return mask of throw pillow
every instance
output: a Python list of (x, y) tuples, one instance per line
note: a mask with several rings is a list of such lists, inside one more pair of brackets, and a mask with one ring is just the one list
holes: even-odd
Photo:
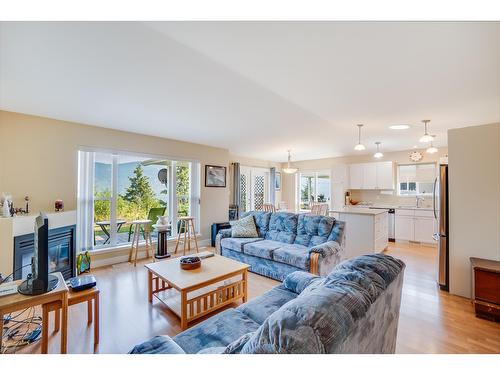
[(231, 226), (231, 233), (232, 237), (254, 238), (258, 237), (258, 234), (253, 215), (249, 215), (239, 220), (230, 222)]

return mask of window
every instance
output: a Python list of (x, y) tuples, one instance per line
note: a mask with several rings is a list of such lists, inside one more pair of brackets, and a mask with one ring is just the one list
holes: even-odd
[(398, 165), (398, 195), (404, 196), (427, 195), (432, 195), (433, 193), (434, 182), (436, 177), (436, 165), (433, 163), (425, 163), (421, 164), (403, 165)]
[(310, 210), (312, 203), (330, 203), (331, 197), (330, 176), (329, 172), (320, 171), (316, 172), (304, 172), (299, 174), (299, 210)]
[[(81, 228), (83, 235), (93, 236), (82, 248), (89, 249), (101, 248), (126, 244), (132, 240), (130, 221), (149, 218), (155, 222), (158, 213), (164, 212), (172, 224), (176, 223), (179, 216), (190, 216), (199, 217), (199, 162), (179, 161), (139, 155), (80, 151), (79, 157), (87, 162), (79, 161), (79, 203), (82, 213), (78, 213), (82, 227), (92, 226), (90, 229)], [(86, 184), (91, 191), (89, 212), (85, 213), (85, 206), (80, 200), (85, 201), (80, 191), (85, 191)], [(158, 176), (161, 169), (168, 178), (163, 183)], [(171, 236), (176, 235), (177, 225), (172, 225)], [(200, 228), (199, 220), (196, 226)], [(93, 241), (93, 246), (87, 243)]]

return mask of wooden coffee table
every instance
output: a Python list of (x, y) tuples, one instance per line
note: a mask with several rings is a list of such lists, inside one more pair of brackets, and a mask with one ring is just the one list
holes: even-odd
[(247, 274), (249, 265), (217, 255), (212, 257), (202, 259), (201, 267), (194, 270), (181, 270), (178, 258), (152, 263), (145, 265), (148, 271), (148, 294), (149, 302), (153, 303), (153, 295), (161, 301), (180, 318), (182, 330), (187, 329), (188, 323), (238, 300), (247, 301), (247, 289), (248, 279)]

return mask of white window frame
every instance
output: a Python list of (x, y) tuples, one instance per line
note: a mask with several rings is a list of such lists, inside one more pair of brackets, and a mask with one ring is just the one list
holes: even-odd
[(308, 174), (306, 175), (314, 174), (314, 196), (315, 196), (314, 200), (308, 204), (314, 203), (318, 203), (317, 199), (319, 198), (317, 193), (318, 189), (318, 175), (325, 175), (329, 176), (329, 185), (330, 199), (326, 202), (319, 202), (322, 203), (327, 203), (330, 209), (331, 208), (332, 196), (332, 174), (331, 170), (325, 169), (319, 170), (300, 170), (297, 172), (296, 183), (296, 206), (299, 212), (309, 212), (311, 209), (301, 209), (301, 178), (303, 174)]
[(246, 206), (242, 212), (250, 211), (255, 210), (254, 183), (254, 177), (257, 175), (264, 175), (264, 203), (268, 203), (270, 194), (269, 193), (269, 187), (270, 173), (269, 169), (258, 167), (244, 166), (240, 166), (240, 173), (241, 175), (245, 174), (248, 178), (247, 185)]
[[(401, 181), (400, 170), (400, 166), (415, 166), (417, 169), (419, 165), (433, 165), (435, 168), (435, 175), (437, 175), (437, 164), (434, 162), (427, 162), (429, 163), (407, 164), (397, 164), (397, 195), (401, 197), (429, 196), (433, 196), (433, 192), (431, 191), (427, 193), (422, 193), (420, 184), (423, 182), (405, 180), (407, 181)], [(407, 186), (409, 186), (409, 183), (416, 183), (416, 189), (414, 192), (409, 190), (403, 190), (409, 193), (402, 193), (401, 187), (401, 183), (407, 183)]]
[[(197, 235), (201, 236), (201, 229), (202, 225), (200, 212), (201, 200), (201, 194), (200, 175), (201, 171), (200, 162), (197, 160), (188, 159), (176, 157), (115, 150), (90, 148), (82, 146), (78, 150), (111, 155), (112, 160), (111, 167), (111, 197), (95, 199), (95, 191), (93, 195), (93, 200), (106, 201), (110, 201), (110, 240), (107, 246), (93, 248), (91, 252), (98, 252), (129, 247), (131, 243), (116, 243), (117, 216), (116, 215), (118, 192), (117, 194), (118, 180), (118, 159), (120, 155), (135, 156), (139, 158), (163, 159), (171, 161), (172, 165), (169, 169), (169, 204), (171, 211), (172, 230), (170, 239), (177, 238), (177, 220), (178, 222), (177, 204), (178, 200), (176, 188), (176, 171), (175, 166), (178, 161), (190, 162), (189, 215), (195, 217), (195, 226)], [(90, 225), (95, 226), (93, 220)], [(144, 240), (139, 242), (143, 244)]]

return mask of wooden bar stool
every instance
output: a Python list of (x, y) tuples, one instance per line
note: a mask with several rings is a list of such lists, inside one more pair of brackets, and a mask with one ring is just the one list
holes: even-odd
[[(191, 241), (194, 240), (196, 251), (198, 254), (198, 247), (194, 222), (194, 217), (179, 217), (178, 219), (180, 223), (179, 226), (179, 231), (176, 245), (174, 253), (177, 254), (178, 247), (180, 242), (183, 242), (183, 255), (186, 255), (186, 243), (189, 252), (191, 249)], [(182, 234), (184, 235), (184, 239), (181, 238)]]
[[(99, 289), (96, 287), (78, 292), (68, 291), (68, 306), (70, 306), (84, 302), (87, 302), (88, 325), (94, 322), (94, 345), (99, 344)], [(48, 332), (48, 327), (49, 321), (48, 316), (51, 311), (55, 311), (54, 328), (54, 332), (58, 332), (60, 328), (60, 314), (62, 305), (60, 301), (54, 302), (42, 305), (42, 329), (44, 332)]]
[(152, 246), (151, 231), (151, 226), (152, 220), (144, 220), (136, 220), (129, 223), (134, 226), (134, 233), (131, 245), (131, 249), (129, 257), (129, 262), (132, 262), (132, 259), (134, 259), (134, 266), (136, 266), (139, 247), (139, 243), (141, 231), (141, 226), (143, 226), (143, 230), (146, 248), (147, 254), (148, 259), (153, 255), (150, 255), (149, 250), (151, 248), (153, 254), (154, 251)]

